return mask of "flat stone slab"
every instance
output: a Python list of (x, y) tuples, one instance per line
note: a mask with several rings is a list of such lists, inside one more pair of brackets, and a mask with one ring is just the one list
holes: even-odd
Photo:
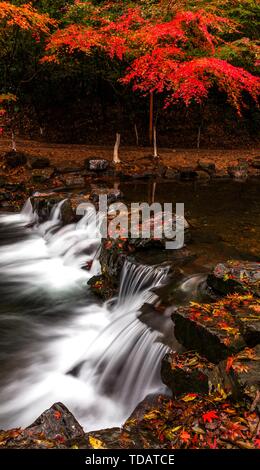
[(190, 307), (179, 308), (172, 316), (175, 326), (175, 335), (177, 340), (189, 350), (195, 350), (212, 362), (217, 363), (229, 356), (237, 353), (247, 346), (255, 346), (260, 340), (259, 334), (260, 308), (259, 300), (250, 295), (243, 296), (238, 294), (234, 294), (212, 304), (201, 304), (191, 303)]
[(220, 263), (216, 265), (212, 274), (209, 275), (207, 281), (208, 285), (216, 292), (220, 294), (225, 295), (229, 293), (240, 292), (240, 293), (251, 292), (259, 296), (260, 288), (260, 263), (256, 262), (239, 261), (235, 260), (231, 260), (224, 263)]

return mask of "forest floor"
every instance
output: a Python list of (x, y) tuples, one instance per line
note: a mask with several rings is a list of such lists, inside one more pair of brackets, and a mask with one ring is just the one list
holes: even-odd
[[(195, 168), (199, 160), (206, 160), (215, 164), (217, 170), (225, 170), (231, 165), (236, 164), (238, 159), (243, 159), (251, 161), (259, 157), (260, 150), (256, 148), (248, 149), (213, 150), (201, 149), (181, 149), (159, 148), (160, 163), (166, 167), (179, 169), (184, 167)], [(17, 150), (33, 156), (41, 156), (48, 157), (53, 165), (65, 164), (69, 166), (79, 164), (89, 157), (95, 158), (100, 157), (108, 160), (112, 160), (113, 154), (113, 147), (78, 145), (56, 144), (40, 141), (36, 141), (17, 139)], [(145, 170), (148, 165), (147, 159), (152, 156), (152, 149), (148, 147), (125, 147), (121, 146), (120, 151), (121, 166), (133, 166)], [(6, 139), (0, 139), (0, 154), (10, 150), (10, 141)]]

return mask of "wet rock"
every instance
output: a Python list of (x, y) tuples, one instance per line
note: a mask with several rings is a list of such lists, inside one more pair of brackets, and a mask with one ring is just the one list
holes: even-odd
[(181, 180), (187, 181), (191, 181), (196, 180), (197, 176), (196, 172), (193, 168), (189, 167), (184, 167), (180, 169), (180, 176)]
[(116, 293), (116, 289), (113, 289), (110, 282), (108, 282), (108, 280), (105, 276), (101, 275), (96, 275), (98, 276), (94, 276), (88, 281), (88, 285), (89, 285), (91, 290), (95, 295), (103, 300), (107, 300), (112, 298)]
[(260, 278), (260, 263), (256, 262), (251, 262), (232, 260), (230, 260), (225, 263), (220, 263), (216, 265), (212, 274), (208, 275), (207, 282), (208, 284), (216, 293), (224, 295), (231, 293), (238, 292), (242, 293), (251, 292), (259, 296)]
[(236, 179), (243, 180), (247, 178), (248, 176), (248, 165), (247, 161), (241, 160), (240, 159), (238, 165), (235, 165), (228, 167), (228, 172), (230, 176)]
[(178, 169), (172, 168), (167, 168), (167, 169), (164, 176), (166, 177), (164, 178), (171, 179), (179, 179), (180, 177), (180, 173)]
[(66, 176), (63, 176), (63, 178), (62, 178), (64, 182), (67, 187), (84, 187), (85, 185), (85, 178), (77, 174), (70, 174)]
[(53, 168), (47, 168), (43, 169), (38, 169), (32, 170), (31, 175), (31, 179), (33, 183), (40, 183), (38, 184), (44, 183), (50, 180), (51, 177), (53, 176), (54, 172)]
[(106, 195), (108, 204), (111, 204), (117, 201), (122, 199), (124, 196), (120, 189), (116, 188), (115, 189), (111, 188), (107, 188), (95, 186), (92, 185), (92, 190), (90, 194), (90, 200), (94, 202), (94, 203), (98, 203), (100, 195)]
[(50, 162), (49, 158), (45, 157), (31, 157), (29, 160), (28, 165), (30, 169), (43, 169), (50, 166)]
[(229, 179), (230, 177), (230, 176), (226, 169), (218, 168), (217, 168), (215, 173), (212, 176), (217, 179)]
[(8, 184), (8, 179), (4, 176), (0, 175), (0, 188), (5, 187), (6, 184)]
[(215, 163), (209, 160), (204, 160), (198, 160), (198, 168), (205, 171), (209, 174), (211, 175), (215, 174), (216, 170), (216, 168)]
[(100, 172), (101, 171), (106, 171), (109, 167), (109, 161), (102, 158), (96, 157), (92, 157), (85, 160), (85, 167), (87, 170)]
[(129, 255), (128, 247), (126, 243), (120, 240), (115, 239), (102, 240), (102, 242), (99, 260), (101, 265), (102, 274), (106, 278), (112, 289), (117, 287), (120, 276), (124, 263), (126, 259)]
[(56, 166), (55, 171), (59, 174), (77, 173), (84, 171), (84, 167), (82, 166), (77, 166), (73, 165), (69, 166), (66, 164), (63, 164)]
[(252, 164), (252, 167), (256, 169), (260, 169), (260, 156), (257, 157), (253, 160), (251, 166)]
[(209, 181), (210, 179), (210, 174), (206, 171), (200, 170), (196, 170), (197, 179), (200, 180)]
[(248, 172), (249, 176), (249, 177), (256, 178), (260, 177), (260, 167), (259, 169), (255, 168), (249, 168)]
[(72, 208), (70, 199), (65, 200), (61, 197), (57, 196), (49, 195), (49, 198), (46, 194), (46, 196), (35, 196), (31, 197), (31, 201), (33, 209), (38, 215), (40, 223), (49, 219), (55, 207), (63, 200), (64, 201), (60, 209), (60, 224), (66, 225), (72, 223), (75, 219), (75, 214)]
[(183, 394), (190, 393), (208, 394), (212, 387), (212, 378), (215, 365), (209, 362), (208, 360), (193, 352), (180, 354), (173, 352), (165, 355), (162, 362), (161, 371), (162, 382), (167, 385), (171, 389), (173, 396), (177, 397)]
[(30, 431), (31, 435), (36, 435), (42, 433), (48, 437), (48, 439), (56, 439), (60, 436), (64, 441), (70, 440), (84, 436), (84, 430), (78, 422), (70, 411), (61, 403), (55, 403), (52, 407), (41, 414), (36, 420), (36, 421), (26, 428), (27, 431)]
[(190, 318), (190, 313), (189, 309), (179, 309), (178, 311), (173, 313), (173, 318), (175, 326), (174, 331), (176, 339), (188, 349), (198, 351), (201, 355), (206, 356), (209, 361), (216, 363), (233, 353), (239, 351), (245, 347), (246, 343), (240, 335), (236, 338), (228, 345), (225, 344), (225, 338), (227, 337), (219, 328), (209, 327), (205, 324)]
[[(245, 397), (250, 400), (251, 404), (255, 403), (255, 407), (257, 407), (260, 413), (260, 344), (253, 349), (247, 348), (236, 355), (230, 357), (226, 360), (221, 362), (218, 366), (219, 371), (222, 378), (222, 386), (227, 392), (231, 392), (235, 400), (239, 400)], [(256, 399), (258, 395), (258, 401)]]
[(44, 412), (35, 422), (25, 429), (14, 429), (10, 431), (2, 432), (0, 430), (0, 442), (5, 448), (22, 449), (39, 449), (62, 448), (71, 447), (71, 443), (73, 440), (82, 438), (85, 435), (83, 429), (69, 410), (61, 403), (56, 403), (49, 409)]
[(24, 153), (20, 152), (11, 151), (4, 154), (4, 160), (7, 166), (11, 168), (15, 168), (17, 167), (26, 165), (27, 161), (27, 157)]
[(243, 295), (234, 294), (223, 300), (220, 300), (212, 304), (200, 304), (192, 303), (190, 307), (179, 308), (172, 316), (175, 324), (175, 338), (189, 350), (195, 350), (212, 362), (217, 363), (229, 356), (237, 353), (247, 346), (254, 346), (259, 343), (259, 302), (251, 295)]

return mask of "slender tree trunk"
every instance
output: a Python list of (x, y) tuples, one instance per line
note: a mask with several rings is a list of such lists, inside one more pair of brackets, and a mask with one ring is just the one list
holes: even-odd
[(114, 148), (113, 158), (113, 162), (116, 164), (120, 163), (119, 154), (119, 148), (120, 144), (121, 136), (118, 132), (116, 135), (116, 140)]
[(149, 115), (149, 141), (150, 145), (152, 145), (153, 137), (153, 124), (154, 118), (153, 120), (154, 106), (154, 96), (153, 92), (150, 92), (150, 98)]
[(134, 126), (136, 141), (136, 145), (138, 148), (139, 144), (139, 136), (137, 126), (135, 122)]
[(154, 154), (154, 158), (159, 158), (157, 146), (157, 135), (156, 126), (154, 126), (153, 129), (153, 140)]
[(15, 134), (13, 130), (12, 129), (11, 134), (12, 149), (15, 153), (17, 150), (16, 145)]
[(200, 147), (201, 133), (201, 124), (198, 128), (197, 141), (197, 149), (201, 148)]

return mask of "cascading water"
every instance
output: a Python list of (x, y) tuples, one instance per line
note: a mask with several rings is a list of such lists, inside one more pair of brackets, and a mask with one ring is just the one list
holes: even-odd
[[(160, 333), (148, 327), (138, 319), (138, 312), (144, 302), (151, 302), (155, 296), (150, 289), (162, 284), (167, 276), (167, 270), (141, 266), (128, 263), (124, 266), (118, 299), (111, 303), (98, 304), (89, 291), (87, 281), (99, 271), (98, 253), (100, 238), (93, 213), (88, 212), (79, 223), (61, 227), (60, 216), (61, 203), (54, 209), (49, 220), (40, 225), (29, 200), (20, 215), (4, 214), (0, 216), (0, 385), (0, 428), (6, 428), (29, 425), (42, 411), (58, 401), (62, 401), (88, 430), (120, 425), (146, 395), (163, 389), (159, 376), (161, 360), (168, 348), (160, 342)], [(89, 270), (81, 269), (87, 262), (93, 261)]]

